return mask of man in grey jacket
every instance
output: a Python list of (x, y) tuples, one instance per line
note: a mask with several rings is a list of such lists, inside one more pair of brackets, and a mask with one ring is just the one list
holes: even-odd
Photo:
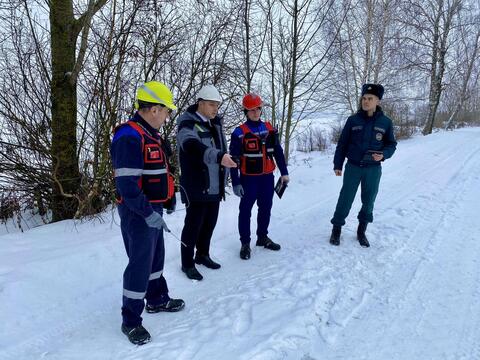
[[(178, 148), (181, 173), (180, 180), (182, 202), (186, 204), (186, 214), (184, 226), (181, 237), (182, 242), (186, 245), (181, 247), (182, 270), (188, 278), (195, 280), (202, 280), (203, 276), (196, 270), (195, 264), (201, 264), (212, 269), (218, 269), (222, 266), (210, 258), (210, 241), (217, 221), (220, 201), (224, 196), (226, 177), (225, 167), (229, 168), (237, 166), (228, 153), (223, 127), (222, 118), (217, 115), (222, 99), (217, 89), (212, 85), (203, 86), (197, 95), (197, 103), (189, 107), (178, 119), (177, 150)], [(194, 258), (195, 246), (196, 253)]]

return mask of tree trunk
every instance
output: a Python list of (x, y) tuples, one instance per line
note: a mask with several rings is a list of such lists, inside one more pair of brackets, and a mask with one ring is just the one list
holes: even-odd
[[(452, 4), (447, 4), (448, 8), (444, 10), (444, 1), (440, 0), (438, 12), (435, 19), (434, 28), (434, 33), (432, 57), (431, 80), (429, 99), (429, 111), (424, 129), (423, 130), (423, 135), (427, 135), (432, 133), (437, 110), (442, 92), (442, 83), (446, 65), (445, 62), (448, 46), (448, 41), (449, 33), (451, 29), (454, 16), (459, 10), (461, 5), (461, 0), (455, 0)], [(440, 23), (443, 18), (443, 24)]]
[(244, 15), (245, 37), (245, 59), (246, 71), (246, 92), (249, 93), (251, 88), (251, 84), (250, 53), (250, 17), (249, 19), (250, 11), (250, 0), (245, 0), (244, 7)]
[(364, 34), (365, 36), (365, 61), (362, 75), (362, 79), (361, 83), (363, 84), (369, 82), (371, 73), (371, 63), (372, 43), (373, 23), (374, 19), (373, 18), (374, 14), (373, 10), (374, 4), (372, 0), (366, 0), (367, 13), (367, 17), (366, 30)]
[[(274, 44), (274, 26), (272, 18), (272, 6), (268, 0), (267, 6), (268, 4), (268, 10), (267, 19), (269, 26), (268, 25), (269, 37), (268, 39), (269, 43), (269, 57), (271, 66), (270, 73), (270, 79), (271, 97), (272, 95), (271, 102), (272, 114), (271, 119), (272, 125), (277, 128), (277, 119), (276, 115), (277, 107), (276, 91), (275, 80), (276, 69), (275, 65), (274, 50), (273, 48)], [(280, 139), (282, 134), (279, 134)]]
[(439, 102), (441, 93), (441, 84), (439, 84), (437, 79), (433, 79), (430, 90), (428, 112), (426, 123), (424, 128), (422, 132), (424, 136), (432, 133), (436, 114)]
[(288, 100), (287, 115), (285, 133), (285, 146), (284, 153), (287, 165), (288, 163), (289, 157), (290, 135), (292, 122), (293, 112), (293, 107), (295, 87), (296, 82), (297, 68), (297, 55), (299, 38), (298, 35), (298, 16), (299, 18), (298, 2), (299, 1), (295, 0), (292, 13), (293, 13), (293, 25), (292, 48), (292, 52), (291, 50), (292, 61), (290, 79), (290, 86), (288, 96)]
[(435, 19), (433, 26), (434, 26), (434, 32), (432, 42), (431, 65), (430, 74), (430, 78), (429, 101), (427, 118), (425, 124), (423, 131), (422, 130), (423, 135), (427, 135), (432, 133), (436, 112), (438, 105), (438, 100), (440, 96), (441, 77), (439, 82), (439, 77), (437, 68), (438, 68), (440, 52), (439, 50), (440, 44), (439, 38), (440, 38), (440, 28), (441, 11), (443, 7), (443, 1), (441, 1), (439, 6), (440, 8), (437, 13)]
[(465, 46), (465, 50), (468, 63), (467, 70), (463, 78), (462, 87), (461, 92), (459, 97), (459, 101), (455, 107), (445, 126), (445, 130), (449, 129), (452, 125), (455, 120), (456, 116), (463, 106), (465, 101), (468, 99), (469, 95), (467, 95), (468, 85), (470, 79), (472, 74), (474, 65), (478, 55), (479, 50), (480, 28), (476, 34), (472, 51), (471, 57), (468, 59), (468, 46)]
[(374, 67), (373, 83), (379, 83), (380, 72), (383, 66), (384, 59), (385, 37), (390, 20), (390, 11), (391, 3), (388, 1), (384, 1), (382, 9), (382, 21), (378, 36), (378, 45), (376, 61)]
[(57, 221), (74, 217), (78, 204), (75, 197), (80, 185), (80, 178), (77, 154), (77, 105), (76, 80), (72, 81), (71, 77), (75, 64), (76, 39), (78, 34), (74, 28), (74, 20), (72, 0), (52, 0), (50, 7), (51, 44), (52, 78), (51, 82), (52, 120), (52, 145), (51, 149), (52, 161), (52, 220)]

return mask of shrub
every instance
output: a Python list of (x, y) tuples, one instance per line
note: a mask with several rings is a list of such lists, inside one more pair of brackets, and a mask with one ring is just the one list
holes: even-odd
[(297, 142), (297, 150), (304, 152), (319, 151), (323, 151), (327, 148), (328, 142), (327, 138), (323, 130), (315, 128), (313, 130), (310, 126), (307, 131), (299, 135)]

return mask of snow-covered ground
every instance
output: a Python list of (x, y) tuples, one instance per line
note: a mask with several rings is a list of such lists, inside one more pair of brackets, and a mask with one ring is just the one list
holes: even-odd
[[(152, 342), (141, 347), (133, 346), (120, 331), (121, 281), (126, 259), (116, 212), (103, 214), (104, 221), (78, 223), (67, 221), (38, 227), (22, 233), (0, 235), (0, 359), (132, 359), (304, 359), (480, 359), (480, 205), (480, 128), (469, 128), (401, 141), (394, 157), (385, 163), (375, 211), (375, 221), (367, 231), (372, 247), (360, 248), (355, 239), (357, 200), (344, 228), (340, 248), (329, 245), (330, 221), (342, 181), (332, 173), (332, 154), (297, 154), (290, 168), (292, 181), (282, 200), (275, 199), (269, 235), (283, 246), (280, 253), (254, 247), (250, 261), (240, 260), (236, 220), (238, 201), (232, 194), (223, 204), (212, 244), (212, 256), (222, 264), (221, 270), (199, 269), (205, 278), (200, 282), (189, 281), (180, 270), (179, 243), (166, 234), (167, 254), (165, 272), (171, 296), (185, 299), (187, 307), (180, 313), (144, 314), (144, 325), (152, 333)], [(179, 236), (185, 212), (181, 210), (166, 218), (170, 228)]]

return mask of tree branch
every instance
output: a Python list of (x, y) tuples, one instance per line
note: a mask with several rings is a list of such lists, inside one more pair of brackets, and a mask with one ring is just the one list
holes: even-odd
[(79, 73), (82, 67), (86, 52), (87, 48), (88, 36), (93, 15), (101, 9), (105, 5), (108, 0), (97, 0), (96, 2), (93, 0), (89, 0), (89, 3), (87, 9), (75, 22), (73, 26), (73, 36), (76, 38), (82, 30), (81, 42), (76, 62), (71, 74), (70, 81), (73, 84), (75, 84)]

